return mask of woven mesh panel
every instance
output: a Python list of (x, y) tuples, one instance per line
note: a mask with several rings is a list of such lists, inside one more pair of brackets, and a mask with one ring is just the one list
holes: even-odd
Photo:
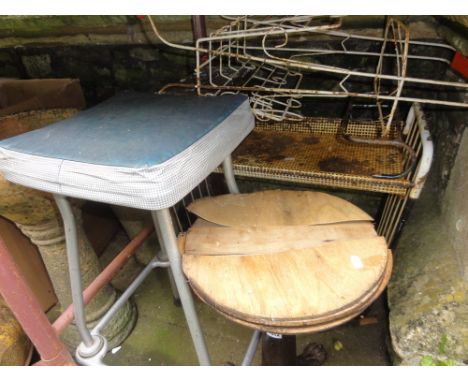
[[(307, 118), (303, 121), (293, 122), (257, 123), (257, 127), (242, 143), (233, 154), (234, 168), (236, 175), (257, 178), (348, 189), (353, 189), (403, 195), (411, 185), (409, 181), (402, 179), (379, 179), (371, 176), (375, 174), (398, 174), (404, 169), (403, 155), (397, 147), (348, 143), (337, 137), (341, 119)], [(349, 123), (347, 133), (358, 137), (374, 138), (378, 136), (380, 124), (375, 121), (354, 121)], [(398, 136), (395, 126), (392, 131), (392, 137)]]

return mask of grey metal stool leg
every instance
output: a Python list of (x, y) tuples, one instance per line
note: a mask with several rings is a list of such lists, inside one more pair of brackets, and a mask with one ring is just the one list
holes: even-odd
[(228, 188), (229, 192), (232, 194), (236, 194), (240, 193), (239, 190), (238, 186), (235, 179), (234, 174), (231, 155), (227, 156), (223, 162), (223, 169), (224, 175)]
[(181, 259), (177, 244), (177, 241), (169, 209), (152, 211), (152, 214), (155, 226), (158, 227), (161, 235), (161, 244), (167, 254), (171, 267), (174, 278), (180, 297), (187, 323), (189, 328), (200, 365), (209, 365), (210, 361), (204, 338), (201, 329), (189, 286), (182, 271)]
[[(180, 306), (180, 297), (171, 267), (167, 267), (169, 268), (167, 269), (170, 285), (173, 297), (173, 301), (176, 306)], [(161, 247), (161, 251), (158, 255), (159, 260), (164, 261), (168, 261), (168, 256), (166, 251), (163, 245), (163, 240), (161, 232), (158, 225), (155, 224), (155, 232), (156, 234)]]
[(257, 349), (258, 344), (260, 339), (262, 335), (262, 332), (258, 330), (255, 330), (253, 334), (246, 353), (243, 360), (241, 365), (243, 366), (247, 366), (251, 365), (252, 362)]
[(69, 270), (71, 293), (74, 306), (75, 322), (82, 341), (77, 351), (79, 356), (86, 358), (91, 357), (102, 350), (106, 346), (105, 339), (100, 336), (92, 336), (86, 325), (85, 313), (82, 288), (80, 266), (78, 245), (77, 230), (73, 213), (69, 201), (63, 195), (53, 194), (63, 220)]
[[(180, 297), (175, 281), (173, 273), (171, 268), (169, 267), (167, 273), (168, 271), (168, 276), (170, 284), (172, 294), (173, 298), (173, 302), (175, 306), (179, 307), (181, 306), (181, 302)], [(167, 261), (167, 259), (167, 256), (160, 259), (163, 261)], [(166, 260), (164, 260), (162, 259), (166, 259)]]

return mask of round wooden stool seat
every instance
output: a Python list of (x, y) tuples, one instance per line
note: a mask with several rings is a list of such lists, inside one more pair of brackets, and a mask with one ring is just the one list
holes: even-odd
[(180, 239), (183, 270), (196, 294), (204, 301), (229, 319), (253, 328), (279, 333), (294, 334), (324, 330), (345, 322), (356, 316), (378, 297), (388, 283), (392, 267), (392, 257), (384, 238), (378, 236), (368, 215), (347, 201), (324, 193), (287, 191), (269, 191), (250, 194), (224, 195), (219, 197), (202, 199), (193, 203), (188, 209), (202, 218)]

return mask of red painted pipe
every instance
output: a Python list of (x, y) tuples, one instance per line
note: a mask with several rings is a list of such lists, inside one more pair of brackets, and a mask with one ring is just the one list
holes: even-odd
[[(95, 278), (83, 292), (83, 299), (85, 305), (89, 303), (105, 285), (107, 285), (128, 260), (149, 236), (154, 230), (154, 226), (147, 226), (140, 231), (100, 274)], [(74, 320), (74, 307), (71, 303), (55, 321), (52, 326), (56, 333), (59, 334)]]
[(2, 238), (0, 236), (0, 293), (25, 332), (32, 342), (37, 350), (42, 360), (39, 364), (46, 365), (76, 365), (65, 346), (60, 340), (56, 332), (52, 327), (35, 296), (23, 277)]

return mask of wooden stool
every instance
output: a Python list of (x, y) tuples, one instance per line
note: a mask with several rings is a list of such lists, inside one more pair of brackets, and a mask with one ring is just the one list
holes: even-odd
[(234, 194), (197, 200), (188, 209), (199, 217), (196, 224), (179, 240), (183, 257), (183, 270), (196, 294), (206, 303), (230, 320), (263, 332), (287, 335), (318, 332), (343, 324), (362, 312), (382, 293), (390, 278), (392, 266), (392, 256), (383, 237), (379, 237), (374, 229), (371, 217), (352, 204), (340, 198), (317, 192), (303, 192), (274, 190), (249, 194)]

